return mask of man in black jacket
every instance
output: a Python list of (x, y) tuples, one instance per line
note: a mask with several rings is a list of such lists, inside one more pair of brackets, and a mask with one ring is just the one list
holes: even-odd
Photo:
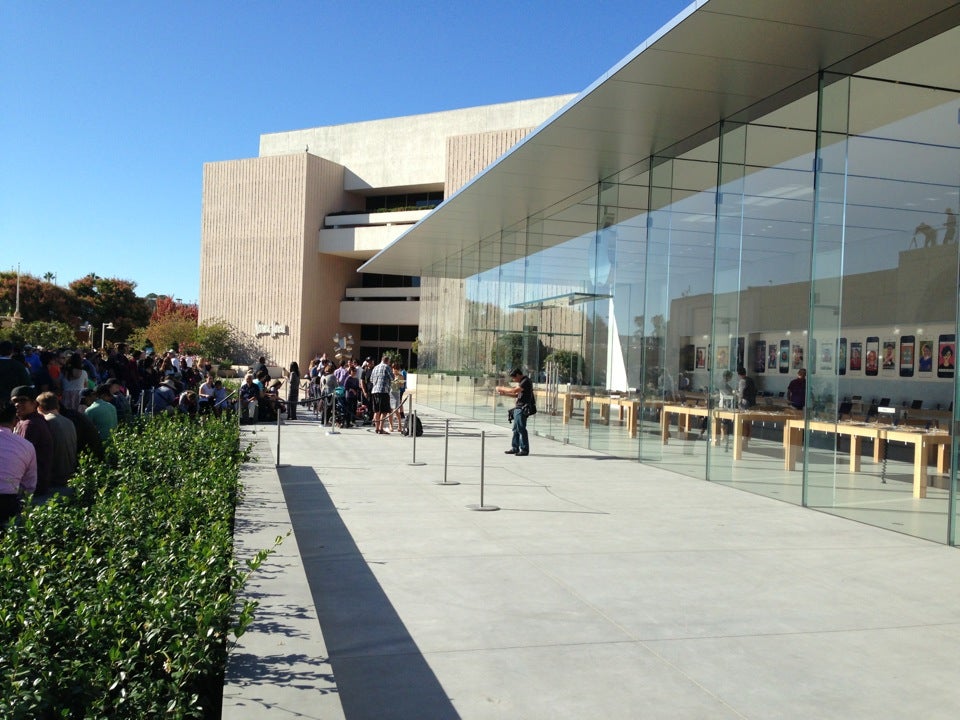
[(516, 387), (498, 386), (496, 390), (498, 395), (512, 396), (516, 398), (516, 403), (511, 413), (513, 434), (511, 449), (504, 453), (520, 456), (529, 455), (529, 439), (526, 424), (527, 418), (535, 404), (532, 382), (529, 377), (525, 376), (519, 367), (513, 370), (510, 375), (512, 381), (516, 383)]

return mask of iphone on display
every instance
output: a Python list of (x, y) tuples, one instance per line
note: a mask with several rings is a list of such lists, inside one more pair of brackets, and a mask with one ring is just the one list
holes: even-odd
[(877, 376), (879, 368), (879, 337), (875, 336), (871, 336), (866, 339), (866, 344), (864, 362), (864, 370), (866, 375), (871, 376)]
[(941, 334), (939, 337), (938, 349), (937, 376), (940, 378), (951, 378), (954, 376), (955, 364), (955, 334)]
[(901, 336), (900, 342), (899, 363), (899, 373), (901, 377), (912, 377), (914, 373), (915, 336), (911, 335)]
[(780, 340), (779, 367), (779, 372), (784, 374), (789, 372), (790, 366), (790, 359), (791, 345), (790, 340)]
[(843, 337), (838, 340), (837, 367), (837, 371), (839, 375), (846, 375), (847, 355), (847, 339)]

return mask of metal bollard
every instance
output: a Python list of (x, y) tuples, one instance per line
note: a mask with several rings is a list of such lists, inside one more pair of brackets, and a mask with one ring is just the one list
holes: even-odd
[(280, 461), (280, 437), (281, 415), (278, 408), (277, 413), (277, 431), (276, 454), (276, 461), (275, 468), (287, 467), (289, 465), (281, 464)]
[(447, 475), (448, 467), (449, 439), (450, 420), (446, 418), (445, 423), (444, 461), (443, 481), (435, 483), (441, 485), (459, 485), (459, 481), (448, 481)]
[(409, 465), (416, 466), (421, 466), (426, 465), (426, 463), (416, 461), (416, 430), (417, 418), (416, 411), (413, 411), (413, 413), (407, 416), (408, 429), (409, 429), (413, 441), (412, 446), (412, 462), (408, 463)]
[(485, 464), (484, 460), (485, 456), (485, 431), (481, 431), (481, 453), (480, 476), (480, 505), (468, 505), (466, 508), (477, 511), (495, 511), (501, 509), (497, 506), (484, 504), (484, 474)]

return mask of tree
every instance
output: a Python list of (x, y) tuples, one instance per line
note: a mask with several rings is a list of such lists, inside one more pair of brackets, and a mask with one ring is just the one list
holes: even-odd
[(149, 304), (135, 294), (136, 282), (113, 278), (103, 278), (92, 273), (80, 279), (73, 281), (69, 286), (77, 297), (81, 319), (92, 323), (98, 330), (103, 323), (113, 323), (114, 327), (110, 339), (114, 341), (126, 340), (136, 327), (141, 327), (148, 323), (151, 313)]
[(130, 345), (136, 348), (145, 348), (148, 338), (153, 344), (157, 352), (164, 352), (169, 349), (188, 351), (195, 349), (197, 342), (197, 326), (196, 321), (174, 314), (150, 322), (146, 327), (138, 328), (131, 333), (127, 339)]
[(555, 350), (545, 358), (545, 363), (556, 363), (558, 370), (558, 382), (563, 383), (571, 382), (577, 384), (582, 383), (585, 372), (585, 363), (583, 357), (577, 352), (566, 350)]
[(546, 347), (535, 334), (509, 331), (498, 336), (491, 352), (491, 360), (496, 370), (501, 372), (526, 365), (529, 371), (536, 374), (541, 368), (541, 359), (545, 354)]
[(196, 328), (196, 341), (201, 355), (209, 360), (233, 364), (242, 353), (242, 343), (235, 329), (225, 321), (217, 320), (203, 323)]
[(35, 322), (21, 323), (13, 327), (0, 330), (0, 340), (10, 340), (16, 345), (21, 346), (26, 343), (47, 349), (70, 348), (75, 347), (77, 342), (77, 336), (72, 326), (62, 322), (50, 321), (37, 321)]
[[(71, 291), (41, 280), (29, 274), (21, 274), (19, 278), (19, 303), (21, 316), (24, 322), (41, 321), (66, 323), (72, 326), (79, 326), (79, 308), (75, 294)], [(17, 304), (17, 272), (0, 272), (0, 314), (12, 315)]]
[(188, 304), (180, 303), (168, 296), (162, 295), (155, 297), (153, 311), (150, 320), (153, 321), (163, 319), (169, 316), (175, 316), (191, 320), (195, 323), (198, 321), (198, 306), (195, 304)]

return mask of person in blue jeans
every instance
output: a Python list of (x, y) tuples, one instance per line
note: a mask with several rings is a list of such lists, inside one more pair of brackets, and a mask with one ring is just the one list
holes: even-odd
[(525, 376), (520, 368), (515, 368), (510, 374), (512, 381), (516, 383), (516, 387), (498, 386), (496, 390), (498, 395), (511, 396), (516, 398), (516, 403), (512, 413), (512, 424), (513, 434), (511, 448), (504, 453), (520, 456), (529, 456), (529, 439), (526, 427), (527, 416), (524, 412), (524, 408), (533, 407), (535, 402), (531, 380)]

